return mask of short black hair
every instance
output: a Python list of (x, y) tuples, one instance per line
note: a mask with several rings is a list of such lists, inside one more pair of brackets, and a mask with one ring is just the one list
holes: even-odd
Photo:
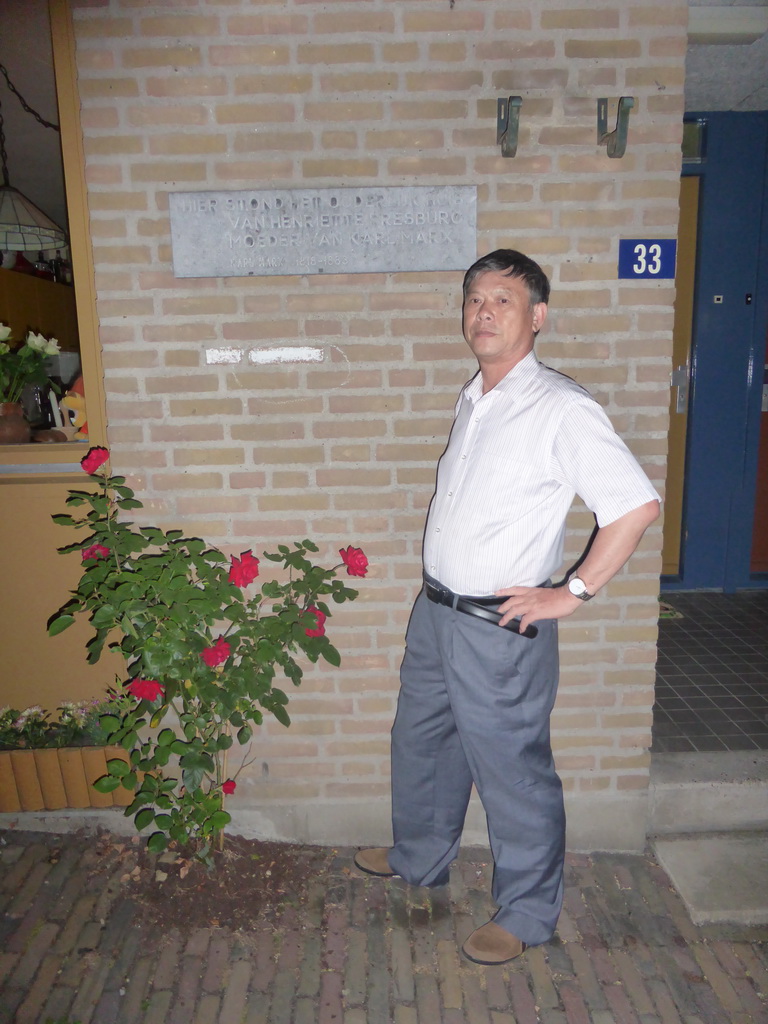
[(510, 277), (523, 279), (527, 287), (531, 306), (540, 303), (548, 303), (550, 292), (549, 280), (543, 270), (536, 262), (517, 250), (509, 249), (498, 249), (478, 259), (466, 272), (463, 283), (464, 300), (472, 283), (480, 274), (490, 271), (505, 273)]

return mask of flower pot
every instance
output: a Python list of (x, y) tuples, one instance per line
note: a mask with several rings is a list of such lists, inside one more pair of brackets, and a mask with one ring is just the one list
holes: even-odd
[(89, 790), (90, 807), (113, 807), (113, 795), (109, 793), (103, 794), (93, 788), (93, 783), (99, 778), (107, 774), (107, 767), (104, 747), (82, 747), (81, 753), (84, 771)]
[(82, 748), (60, 748), (57, 752), (67, 799), (67, 806), (78, 808), (91, 807), (90, 790), (86, 777), (81, 754)]
[(41, 748), (33, 751), (36, 768), (45, 808), (49, 810), (60, 809), (67, 806), (67, 798), (65, 788), (63, 784), (57, 750), (53, 748)]
[(36, 811), (44, 808), (44, 802), (37, 774), (37, 769), (33, 750), (12, 750), (10, 755), (21, 811)]
[(11, 751), (0, 751), (0, 812), (11, 813), (18, 812), (21, 808), (11, 761)]
[(29, 443), (31, 439), (31, 426), (24, 417), (23, 409), (20, 402), (0, 402), (0, 444), (10, 444)]
[(12, 813), (30, 810), (55, 810), (67, 807), (82, 808), (95, 807), (128, 806), (134, 800), (134, 792), (120, 786), (111, 793), (103, 794), (93, 788), (93, 781), (107, 774), (107, 760), (118, 759), (130, 764), (129, 754), (120, 746), (101, 747), (43, 748), (28, 750), (0, 751), (0, 812)]

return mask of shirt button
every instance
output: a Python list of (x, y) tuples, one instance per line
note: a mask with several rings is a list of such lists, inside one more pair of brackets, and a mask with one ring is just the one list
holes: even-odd
[(440, 528), (438, 527), (436, 527), (435, 532), (438, 533), (440, 532)]
[(450, 497), (453, 496), (453, 491), (449, 491), (447, 495), (448, 496)]
[(462, 460), (466, 460), (467, 456), (466, 454), (463, 454), (461, 457)]

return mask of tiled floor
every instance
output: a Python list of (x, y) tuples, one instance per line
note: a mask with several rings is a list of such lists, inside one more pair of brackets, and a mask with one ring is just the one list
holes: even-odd
[(681, 618), (661, 618), (652, 747), (653, 752), (720, 751), (768, 750), (768, 594), (767, 590), (726, 595), (708, 592), (663, 594), (663, 601), (681, 614)]

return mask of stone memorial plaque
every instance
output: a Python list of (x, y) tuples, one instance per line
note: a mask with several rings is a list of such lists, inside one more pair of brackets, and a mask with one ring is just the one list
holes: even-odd
[(183, 192), (169, 194), (174, 275), (179, 278), (419, 271), (465, 270), (476, 258), (476, 186), (469, 186), (402, 187)]

